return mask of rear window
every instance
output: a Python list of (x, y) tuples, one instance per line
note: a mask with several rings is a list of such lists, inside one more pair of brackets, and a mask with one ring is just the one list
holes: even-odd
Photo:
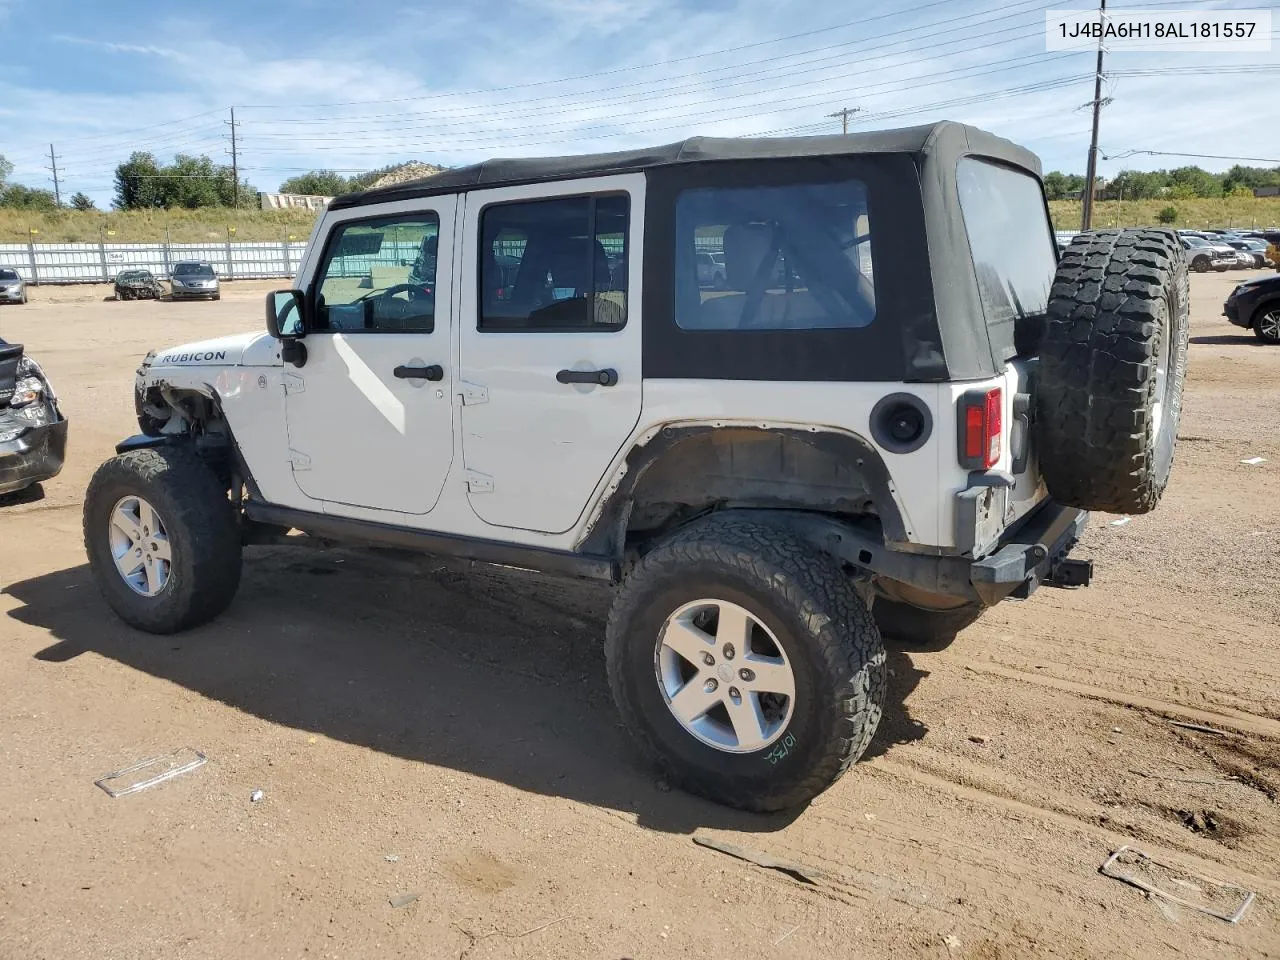
[(13, 269), (0, 269), (0, 281), (15, 281), (20, 279), (19, 275)]
[[(1013, 325), (1017, 332), (1020, 320), (1041, 318), (1045, 312), (1057, 265), (1055, 239), (1046, 211), (1040, 182), (1031, 174), (974, 157), (963, 157), (957, 164), (958, 193), (975, 269), (979, 292), (989, 327)], [(1020, 343), (1018, 353), (1026, 352)]]
[(838, 182), (696, 189), (680, 192), (676, 205), (676, 324), (684, 330), (806, 330), (868, 327), (876, 314), (872, 259), (872, 231), (867, 215), (867, 186), (857, 179)]
[(175, 276), (186, 276), (210, 278), (214, 276), (213, 270), (209, 265), (199, 264), (177, 264), (173, 272)]

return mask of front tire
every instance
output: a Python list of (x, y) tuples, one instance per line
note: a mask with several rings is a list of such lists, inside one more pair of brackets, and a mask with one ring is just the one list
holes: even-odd
[(167, 634), (193, 627), (212, 619), (228, 607), (238, 588), (241, 566), (240, 533), (232, 506), (214, 472), (190, 450), (176, 446), (135, 450), (109, 459), (98, 468), (86, 492), (84, 515), (85, 546), (94, 579), (106, 602), (126, 623), (150, 633)]
[(620, 588), (607, 624), (606, 655), (610, 685), (624, 721), (641, 748), (672, 782), (691, 792), (732, 807), (763, 812), (805, 804), (832, 784), (868, 747), (880, 719), (885, 693), (885, 652), (873, 619), (840, 565), (782, 527), (753, 519), (734, 517), (709, 519), (683, 530), (645, 555)]
[(1255, 317), (1252, 328), (1257, 339), (1264, 343), (1271, 344), (1280, 344), (1280, 304), (1271, 304), (1260, 309)]

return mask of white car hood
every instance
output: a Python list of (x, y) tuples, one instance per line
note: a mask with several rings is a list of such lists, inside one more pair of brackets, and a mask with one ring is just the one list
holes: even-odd
[(251, 332), (206, 340), (163, 349), (156, 352), (151, 361), (151, 367), (226, 366), (271, 366), (280, 364), (279, 342), (264, 332)]

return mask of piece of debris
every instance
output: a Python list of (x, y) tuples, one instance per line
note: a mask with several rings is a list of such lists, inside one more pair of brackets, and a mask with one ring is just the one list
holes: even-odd
[(968, 740), (976, 744), (986, 744), (988, 740), (987, 736), (977, 735), (969, 735)]
[(398, 862), (400, 859), (399, 855), (390, 854), (383, 857), (386, 862), (393, 863)]
[(773, 943), (774, 946), (779, 945), (800, 929), (801, 924), (797, 924), (776, 939)]
[(1200, 778), (1158, 774), (1137, 769), (1130, 769), (1131, 773), (1151, 779), (1180, 783), (1202, 785), (1218, 786), (1230, 784), (1234, 778), (1230, 779), (1220, 779)]
[(864, 819), (870, 822), (877, 820), (877, 815), (874, 813), (868, 812), (864, 814)]
[(767, 869), (777, 870), (805, 883), (816, 884), (822, 879), (820, 872), (801, 864), (774, 857), (766, 853), (750, 850), (728, 842), (695, 833), (691, 840), (696, 844)]
[(541, 931), (569, 919), (568, 915), (549, 921), (518, 934), (517, 937), (524, 937)]
[(118, 771), (106, 775), (94, 782), (111, 797), (116, 798), (141, 791), (196, 769), (208, 762), (205, 754), (191, 748), (184, 748), (172, 754), (150, 758)]
[(1241, 464), (1255, 466), (1267, 462), (1267, 459), (1262, 457), (1252, 457), (1254, 458), (1245, 459), (1240, 461)]
[(960, 950), (962, 945), (960, 940), (956, 936), (949, 934), (942, 937), (943, 942), (950, 952), (954, 952)]
[[(1176, 866), (1158, 861), (1141, 851), (1126, 845), (1116, 850), (1099, 869), (1102, 874), (1135, 887), (1147, 893), (1233, 924), (1240, 921), (1256, 896), (1253, 892), (1229, 883), (1190, 873)], [(1163, 886), (1176, 886), (1182, 893), (1174, 894)]]
[(261, 789), (255, 789), (250, 796), (250, 802), (255, 803), (260, 802), (265, 799), (265, 792)]
[(1173, 720), (1166, 720), (1171, 725), (1184, 729), (1220, 736), (1227, 736), (1230, 734), (1226, 731), (1199, 724), (1192, 723)]
[(1117, 726), (1112, 728), (1112, 733), (1119, 734), (1123, 732), (1121, 728)]
[(1111, 526), (1122, 526), (1126, 525), (1132, 521), (1132, 517), (1126, 516), (1109, 522)]
[(420, 894), (414, 893), (405, 893), (393, 896), (388, 901), (391, 907), (396, 908), (402, 908), (416, 901), (420, 898)]
[(1146, 896), (1147, 900), (1155, 905), (1164, 916), (1168, 920), (1173, 923), (1178, 923), (1179, 919), (1176, 908), (1173, 904), (1168, 902), (1162, 897), (1147, 891)]

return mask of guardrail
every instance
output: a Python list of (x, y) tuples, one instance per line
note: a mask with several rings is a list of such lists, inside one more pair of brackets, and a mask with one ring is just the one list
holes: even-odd
[(145, 269), (166, 279), (174, 263), (184, 260), (203, 260), (209, 262), (222, 279), (294, 277), (304, 253), (307, 243), (295, 241), (263, 242), (239, 241), (220, 241), (205, 243), (128, 243), (0, 244), (0, 265), (13, 268), (28, 282), (34, 284), (110, 283), (122, 269)]

